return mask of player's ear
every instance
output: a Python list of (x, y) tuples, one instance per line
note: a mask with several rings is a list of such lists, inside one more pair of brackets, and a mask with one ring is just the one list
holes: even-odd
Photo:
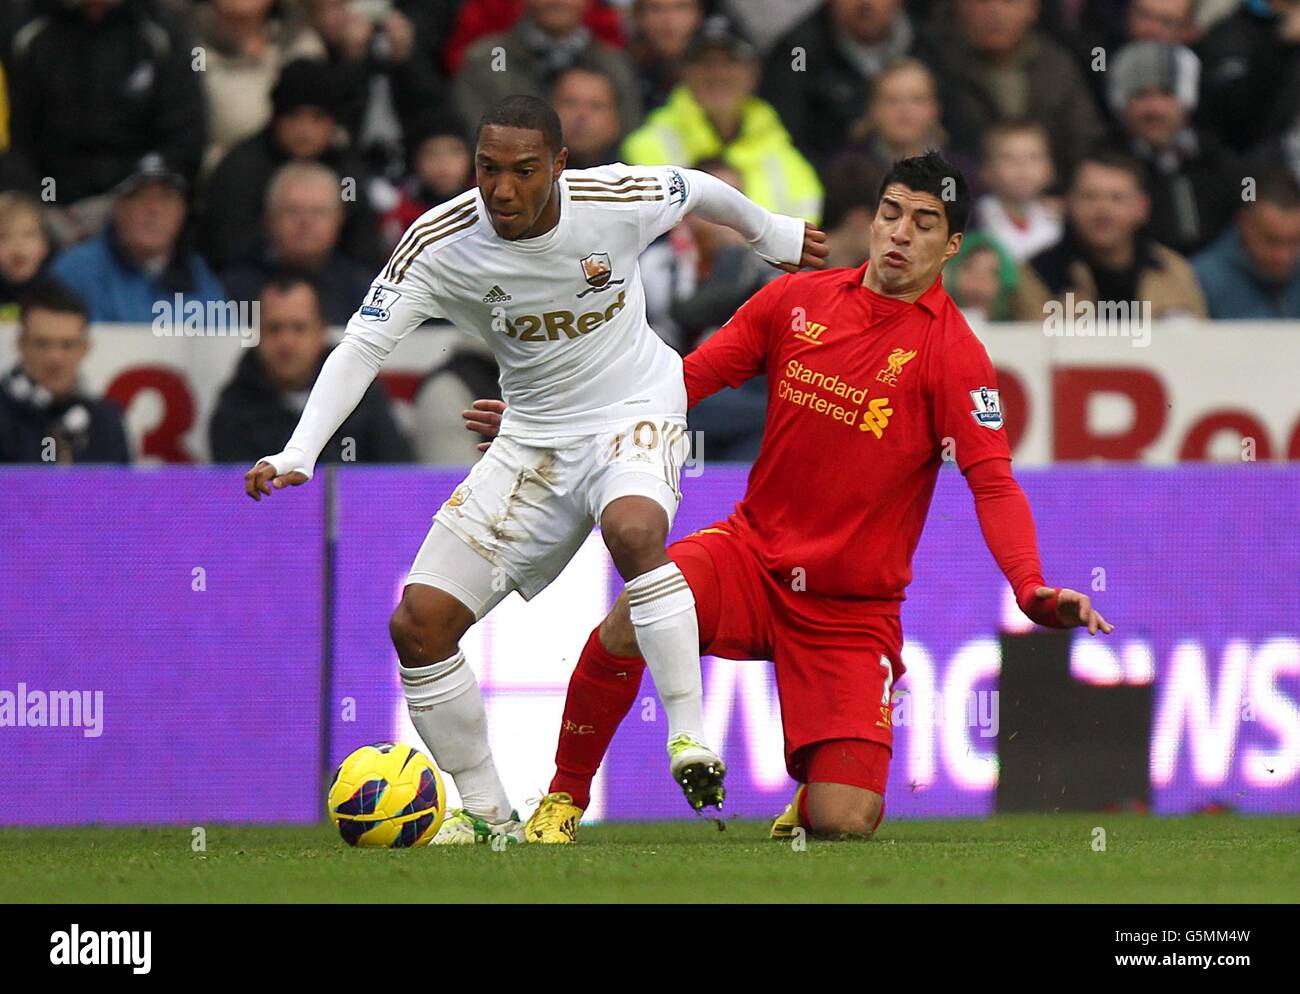
[(557, 178), (567, 165), (568, 153), (567, 145), (557, 153), (554, 162), (554, 173)]
[(943, 258), (945, 263), (953, 258), (960, 249), (964, 236), (962, 232), (958, 232), (951, 235), (948, 241)]

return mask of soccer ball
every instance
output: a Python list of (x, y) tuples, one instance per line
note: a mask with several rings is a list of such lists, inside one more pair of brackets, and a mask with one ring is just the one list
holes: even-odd
[(400, 848), (426, 845), (443, 823), (445, 812), (445, 789), (439, 771), (423, 753), (404, 744), (378, 743), (361, 747), (349, 755), (336, 771), (328, 793), (328, 813), (344, 840), (352, 846)]

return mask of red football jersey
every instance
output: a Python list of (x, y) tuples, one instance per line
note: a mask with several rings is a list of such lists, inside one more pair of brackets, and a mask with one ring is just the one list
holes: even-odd
[(684, 360), (690, 405), (725, 386), (735, 386), (766, 372), (769, 392), (765, 436), (744, 497), (730, 518), (731, 526), (748, 537), (769, 570), (791, 578), (799, 567), (809, 592), (864, 601), (853, 609), (896, 614), (911, 576), (911, 560), (921, 534), (941, 463), (953, 459), (963, 472), (986, 459), (1011, 459), (997, 386), (989, 357), (939, 280), (913, 304), (885, 297), (863, 286), (865, 266), (785, 275), (759, 291), (717, 332)]

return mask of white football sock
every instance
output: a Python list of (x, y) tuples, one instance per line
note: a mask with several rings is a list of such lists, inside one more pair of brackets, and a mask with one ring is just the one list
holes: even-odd
[(649, 668), (667, 716), (669, 737), (683, 731), (703, 743), (702, 684), (699, 654), (698, 622), (693, 594), (678, 566), (670, 562), (626, 582), (626, 589), (638, 647)]
[(495, 768), (487, 738), (485, 709), (477, 680), (463, 653), (459, 649), (452, 657), (422, 667), (400, 668), (402, 684), (412, 722), (439, 768), (452, 778), (461, 796), (463, 808), (476, 816), (492, 823), (509, 819), (512, 807)]

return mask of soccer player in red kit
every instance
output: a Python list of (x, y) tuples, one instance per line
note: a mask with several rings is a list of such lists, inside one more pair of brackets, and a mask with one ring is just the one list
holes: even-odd
[[(871, 835), (881, 819), (892, 742), (891, 691), (904, 672), (900, 609), (941, 463), (952, 457), (969, 483), (986, 543), (1012, 586), (1021, 611), (1040, 625), (1112, 631), (1084, 594), (1044, 585), (1029, 504), (1013, 476), (997, 385), (988, 355), (941, 284), (940, 270), (959, 249), (971, 203), (961, 174), (934, 151), (896, 162), (882, 183), (867, 263), (858, 268), (788, 274), (768, 284), (684, 362), (689, 404), (765, 372), (768, 379), (767, 423), (745, 495), (730, 517), (669, 546), (696, 599), (702, 651), (727, 658), (773, 660), (781, 706), (787, 770), (801, 786), (772, 831), (779, 836), (798, 826), (824, 836)], [(625, 593), (590, 637), (571, 678), (557, 754), (557, 774), (525, 832), (530, 842), (572, 842), (598, 765), (639, 690), (642, 669)], [(682, 785), (695, 809), (722, 802), (721, 777)], [(468, 418), (480, 430), (491, 415)]]

